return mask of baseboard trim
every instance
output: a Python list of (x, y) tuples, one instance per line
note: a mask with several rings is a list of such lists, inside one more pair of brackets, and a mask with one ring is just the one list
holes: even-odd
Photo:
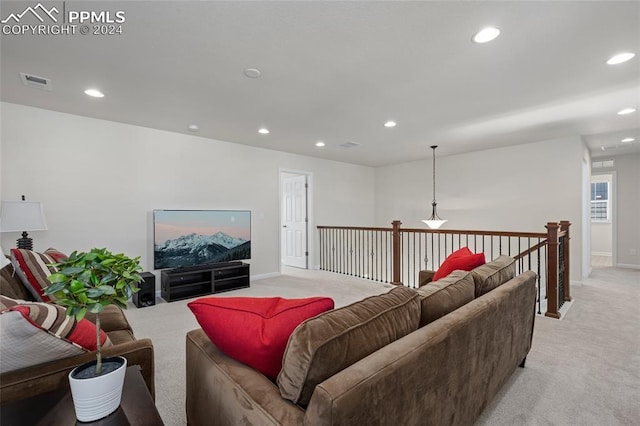
[(616, 267), (625, 268), (636, 269), (640, 269), (640, 265), (628, 264), (624, 264), (618, 263), (615, 265)]
[(569, 310), (573, 305), (575, 300), (573, 297), (571, 301), (565, 301), (563, 305), (559, 310), (560, 318), (558, 319), (563, 320), (567, 314)]
[(586, 277), (583, 278), (589, 278), (592, 272), (593, 272), (593, 268), (591, 267), (589, 267)]
[(276, 277), (281, 275), (281, 273), (279, 272), (272, 272), (270, 273), (254, 275), (253, 275), (250, 277), (251, 281), (255, 281), (264, 279)]

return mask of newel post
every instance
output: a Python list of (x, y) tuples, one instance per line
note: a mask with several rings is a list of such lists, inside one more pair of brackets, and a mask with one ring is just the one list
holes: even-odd
[(559, 274), (558, 267), (558, 252), (559, 240), (558, 236), (560, 224), (553, 222), (548, 222), (546, 226), (547, 230), (547, 242), (548, 246), (547, 255), (547, 278), (546, 282), (547, 308), (545, 316), (559, 319), (560, 317), (558, 310), (558, 278)]
[(393, 228), (392, 233), (392, 284), (397, 285), (401, 285), (400, 276), (400, 267), (401, 263), (400, 254), (400, 246), (401, 242), (400, 235), (400, 229), (401, 221), (395, 219), (392, 223)]
[(570, 295), (570, 236), (569, 229), (571, 225), (570, 221), (565, 220), (560, 222), (560, 228), (561, 232), (566, 232), (565, 236), (563, 257), (565, 265), (564, 266), (565, 273), (563, 287), (564, 285), (564, 301), (571, 301), (572, 299)]

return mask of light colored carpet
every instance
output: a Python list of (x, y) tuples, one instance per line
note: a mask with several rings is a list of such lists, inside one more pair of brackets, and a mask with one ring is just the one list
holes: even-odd
[[(594, 270), (592, 278), (571, 289), (575, 302), (562, 321), (537, 316), (532, 349), (524, 369), (518, 368), (484, 412), (476, 424), (484, 425), (640, 425), (640, 419), (640, 309), (640, 270), (605, 268)], [(185, 425), (185, 333), (199, 326), (183, 300), (166, 304), (159, 298), (156, 306), (139, 309), (132, 307), (126, 313), (138, 337), (151, 337), (154, 343), (156, 362), (156, 405), (167, 426)], [(368, 296), (389, 291), (389, 285), (321, 271), (309, 271), (286, 268), (281, 276), (252, 282), (251, 288), (224, 293), (219, 296), (279, 296), (292, 298), (315, 296), (328, 296), (333, 298), (337, 306), (343, 306)]]
[[(200, 327), (186, 304), (191, 300), (185, 300), (168, 303), (158, 297), (155, 306), (138, 309), (131, 305), (125, 312), (137, 337), (148, 337), (152, 339), (155, 353), (156, 405), (161, 416), (167, 426), (186, 425), (185, 408), (185, 337), (187, 332)], [(215, 294), (221, 297), (273, 297), (300, 298), (316, 296), (327, 296), (333, 299), (336, 307), (344, 306), (368, 296), (388, 292), (394, 286), (353, 277), (321, 271), (310, 271), (293, 268), (286, 268), (282, 276), (253, 281), (250, 288)]]

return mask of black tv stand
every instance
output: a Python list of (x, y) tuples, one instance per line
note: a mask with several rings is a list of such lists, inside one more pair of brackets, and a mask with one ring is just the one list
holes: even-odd
[(250, 283), (250, 265), (240, 261), (229, 262), (172, 269), (161, 271), (161, 297), (168, 302), (215, 293), (249, 287)]
[(200, 265), (188, 266), (179, 266), (171, 270), (178, 273), (178, 271), (183, 272), (197, 270), (218, 268), (230, 266), (239, 266), (244, 263), (241, 261), (231, 261), (227, 262), (223, 262), (204, 264)]

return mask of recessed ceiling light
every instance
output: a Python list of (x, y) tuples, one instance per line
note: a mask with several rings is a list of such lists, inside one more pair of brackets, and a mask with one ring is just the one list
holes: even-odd
[(325, 143), (321, 141), (319, 141), (314, 145), (317, 147), (325, 147)]
[(623, 53), (617, 54), (612, 57), (606, 61), (607, 64), (612, 65), (620, 64), (628, 61), (634, 57), (635, 57), (635, 54), (630, 52), (625, 52)]
[(93, 97), (100, 98), (104, 97), (104, 94), (100, 91), (97, 89), (88, 89), (83, 92), (89, 96)]
[(396, 126), (398, 124), (394, 121), (391, 120), (384, 123), (384, 126), (388, 128), (392, 128)]
[(258, 131), (258, 133), (263, 134), (268, 134), (271, 132), (266, 128), (260, 128)]
[(188, 126), (188, 130), (192, 132), (196, 132), (199, 131), (199, 126), (195, 124), (191, 124)]
[(620, 141), (624, 143), (629, 143), (635, 141), (635, 138), (628, 137), (630, 138), (625, 138)]
[(491, 41), (498, 37), (500, 33), (499, 29), (495, 27), (486, 27), (481, 30), (474, 35), (472, 39), (475, 43), (486, 43)]
[(261, 71), (255, 68), (246, 68), (243, 72), (246, 77), (253, 78), (259, 78), (261, 75)]
[(620, 115), (624, 115), (632, 113), (636, 111), (636, 109), (634, 108), (626, 108), (621, 110), (616, 114)]

